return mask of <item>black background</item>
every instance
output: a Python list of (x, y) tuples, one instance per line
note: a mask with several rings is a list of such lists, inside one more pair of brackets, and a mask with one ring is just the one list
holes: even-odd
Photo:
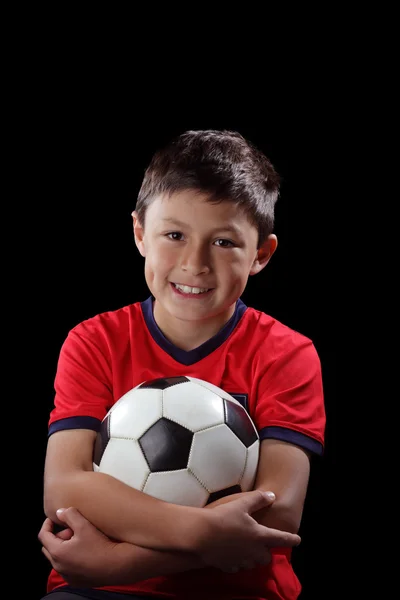
[(143, 101), (140, 84), (126, 95), (127, 84), (115, 85), (111, 73), (108, 79), (97, 78), (94, 86), (86, 81), (85, 68), (74, 74), (65, 61), (61, 70), (40, 69), (35, 73), (29, 68), (30, 99), (22, 102), (23, 135), (19, 140), (25, 201), (21, 206), (20, 220), (26, 232), (24, 261), (27, 272), (21, 296), (21, 314), (27, 315), (22, 326), (26, 354), (29, 358), (29, 382), (34, 381), (35, 395), (27, 399), (30, 416), (30, 497), (34, 514), (29, 523), (27, 551), (35, 588), (30, 596), (37, 599), (44, 593), (48, 567), (36, 537), (43, 520), (42, 483), (48, 416), (53, 400), (53, 381), (60, 347), (70, 328), (90, 316), (147, 298), (148, 294), (143, 275), (143, 262), (134, 245), (131, 216), (144, 171), (153, 152), (173, 136), (189, 129), (235, 129), (247, 137), (269, 156), (283, 179), (276, 215), (277, 251), (264, 271), (251, 279), (243, 298), (246, 303), (267, 312), (313, 340), (321, 358), (327, 413), (326, 447), (324, 457), (313, 462), (310, 485), (301, 528), (302, 544), (294, 553), (294, 566), (304, 588), (300, 600), (329, 599), (333, 590), (336, 569), (329, 559), (335, 516), (336, 468), (336, 388), (335, 291), (332, 253), (336, 224), (332, 222), (332, 171), (331, 124), (321, 108), (309, 103), (286, 104), (272, 111), (260, 97), (234, 110), (222, 96), (212, 98), (203, 91), (201, 100), (196, 93), (164, 97), (162, 86)]

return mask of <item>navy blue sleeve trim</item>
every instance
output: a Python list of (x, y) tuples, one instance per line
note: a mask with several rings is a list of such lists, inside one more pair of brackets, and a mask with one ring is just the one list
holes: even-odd
[(76, 416), (78, 417), (73, 417), (61, 419), (54, 422), (50, 425), (48, 432), (48, 437), (54, 433), (58, 431), (72, 429), (86, 429), (93, 430), (97, 432), (100, 428), (101, 420), (93, 417), (87, 416)]
[(299, 432), (287, 428), (274, 426), (270, 426), (262, 429), (259, 433), (260, 440), (267, 439), (276, 439), (297, 445), (317, 455), (322, 456), (323, 452), (323, 445), (316, 440)]

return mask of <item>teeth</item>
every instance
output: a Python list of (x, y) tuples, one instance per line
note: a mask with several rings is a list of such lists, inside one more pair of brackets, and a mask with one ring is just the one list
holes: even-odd
[(199, 294), (208, 291), (208, 288), (202, 288), (192, 287), (184, 285), (174, 284), (177, 289), (178, 289), (184, 293)]

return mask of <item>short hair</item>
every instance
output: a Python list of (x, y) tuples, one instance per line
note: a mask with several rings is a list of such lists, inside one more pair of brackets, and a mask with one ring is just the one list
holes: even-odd
[(234, 202), (241, 207), (250, 221), (258, 229), (258, 247), (262, 244), (272, 232), (274, 227), (274, 208), (279, 195), (280, 177), (269, 159), (251, 142), (235, 131), (209, 129), (211, 130), (189, 130), (176, 137), (168, 144), (154, 154), (145, 172), (136, 203), (136, 211), (140, 222), (144, 227), (146, 210), (153, 200), (160, 195), (170, 195), (187, 189), (200, 191), (207, 195), (207, 201), (218, 203), (224, 201)]

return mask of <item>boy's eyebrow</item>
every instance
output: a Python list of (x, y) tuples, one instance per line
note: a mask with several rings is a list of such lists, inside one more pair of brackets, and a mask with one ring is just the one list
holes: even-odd
[[(228, 223), (214, 229), (216, 230), (213, 231), (229, 231), (234, 233), (240, 236), (241, 235), (241, 231), (239, 227), (238, 227), (233, 223)], [(164, 222), (166, 222), (174, 225), (178, 227), (186, 228), (190, 226), (187, 224), (183, 222), (178, 219), (170, 217), (166, 217), (161, 219)]]
[(160, 219), (164, 222), (167, 222), (177, 226), (180, 227), (187, 227), (187, 225), (179, 220), (174, 218), (168, 217), (167, 217)]

